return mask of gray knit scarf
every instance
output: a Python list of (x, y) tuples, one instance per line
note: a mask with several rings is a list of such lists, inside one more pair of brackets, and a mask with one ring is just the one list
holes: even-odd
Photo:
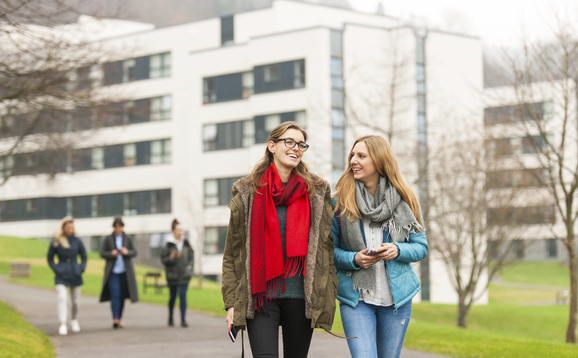
[[(420, 231), (422, 227), (417, 220), (408, 204), (402, 198), (394, 186), (386, 177), (381, 176), (374, 196), (368, 193), (363, 182), (356, 180), (355, 184), (356, 192), (356, 203), (363, 217), (370, 220), (370, 227), (375, 228), (387, 229), (394, 243), (408, 241), (410, 232)], [(359, 251), (366, 248), (360, 226), (361, 224), (359, 219), (352, 222), (344, 218), (341, 222), (342, 232), (342, 236), (347, 247), (352, 251)], [(366, 293), (373, 293), (374, 287), (372, 272), (372, 267), (353, 271), (353, 285), (354, 289)]]

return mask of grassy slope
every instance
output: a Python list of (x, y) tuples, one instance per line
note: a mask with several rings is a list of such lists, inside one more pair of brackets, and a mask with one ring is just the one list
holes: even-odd
[[(554, 300), (557, 289), (524, 289), (500, 286), (492, 284), (490, 288), (490, 304), (486, 306), (474, 306), (470, 312), (468, 329), (456, 328), (457, 314), (457, 306), (425, 303), (415, 304), (411, 322), (405, 344), (407, 348), (432, 352), (455, 357), (565, 357), (578, 356), (578, 348), (564, 343), (565, 331), (568, 318), (568, 306), (536, 305), (523, 305), (523, 303)], [(0, 258), (0, 274), (8, 274), (9, 262), (15, 260), (28, 261), (32, 263), (32, 277), (27, 279), (11, 279), (15, 282), (53, 289), (53, 275), (46, 263), (45, 257), (48, 241), (26, 240), (0, 237), (0, 252), (6, 253)], [(565, 286), (568, 280), (568, 270), (558, 263), (523, 263), (501, 274), (501, 280), (534, 284)], [(224, 316), (219, 284), (205, 281), (202, 289), (198, 289), (198, 281), (194, 278), (189, 291), (189, 305), (191, 309)], [(96, 253), (91, 253), (84, 279), (83, 294), (98, 296), (102, 282), (103, 262)], [(150, 290), (144, 295), (140, 287), (141, 301), (166, 305), (167, 295), (166, 288), (161, 296)], [(151, 269), (137, 265), (137, 280), (141, 285), (143, 273)], [(334, 332), (342, 332), (338, 310), (334, 327)]]

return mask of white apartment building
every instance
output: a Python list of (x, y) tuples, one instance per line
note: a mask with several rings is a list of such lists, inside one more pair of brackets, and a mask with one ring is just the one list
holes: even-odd
[[(566, 176), (575, 168), (578, 160), (578, 143), (575, 136), (576, 114), (576, 95), (569, 92), (565, 95), (565, 80), (546, 82), (537, 82), (517, 88), (510, 86), (488, 88), (484, 91), (486, 100), (485, 106), (486, 150), (496, 156), (496, 164), (487, 176), (487, 186), (493, 190), (504, 193), (514, 190), (518, 193), (512, 202), (498, 203), (488, 213), (488, 220), (493, 221), (498, 225), (506, 219), (519, 229), (511, 237), (512, 258), (528, 261), (568, 261), (568, 250), (560, 238), (564, 238), (566, 233), (551, 192), (540, 185), (548, 182), (548, 169), (545, 161), (539, 159), (548, 149), (544, 136), (530, 124), (531, 131), (526, 130), (523, 122), (541, 121), (547, 130), (547, 140), (557, 147), (563, 144), (565, 148)], [(489, 238), (490, 254), (495, 255), (500, 254), (497, 247), (492, 247), (492, 238)], [(563, 129), (564, 112), (568, 110), (568, 129)], [(554, 166), (554, 177), (560, 176), (558, 170)], [(564, 103), (566, 97), (568, 103)]]
[[(391, 140), (407, 180), (416, 184), (419, 172), (427, 169), (427, 146), (438, 145), (435, 138), (448, 126), (455, 127), (459, 122), (450, 123), (446, 113), (460, 114), (482, 124), (482, 64), (481, 41), (476, 38), (409, 27), (390, 17), (286, 0), (275, 0), (268, 8), (159, 29), (147, 24), (116, 21), (95, 37), (107, 47), (130, 50), (130, 56), (114, 59), (91, 72), (97, 85), (125, 91), (134, 99), (117, 105), (123, 114), (106, 119), (107, 125), (72, 153), (61, 174), (50, 180), (40, 175), (18, 175), (0, 187), (0, 234), (31, 237), (51, 237), (63, 215), (74, 215), (78, 233), (92, 250), (97, 250), (100, 238), (110, 233), (113, 215), (124, 215), (126, 232), (136, 237), (140, 261), (160, 265), (157, 255), (174, 217), (182, 221), (198, 255), (196, 272), (219, 279), (229, 214), (228, 203), (231, 197), (231, 186), (236, 179), (247, 174), (264, 153), (269, 131), (282, 121), (294, 120), (306, 127), (310, 148), (303, 158), (311, 170), (334, 184), (346, 165), (346, 155), (357, 136), (401, 128), (401, 135)], [(443, 265), (431, 254), (429, 261), (422, 265), (423, 298), (436, 303), (456, 302)], [(396, 93), (399, 110), (391, 117), (384, 108), (373, 107), (386, 97), (381, 90), (392, 76), (392, 53), (404, 55), (397, 58), (406, 80), (400, 82)], [(427, 197), (427, 185), (415, 186), (421, 198)], [(354, 107), (359, 121), (347, 118)]]

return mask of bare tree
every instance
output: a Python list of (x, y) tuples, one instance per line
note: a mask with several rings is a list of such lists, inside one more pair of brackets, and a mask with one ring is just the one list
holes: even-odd
[(511, 215), (504, 215), (515, 203), (519, 196), (519, 190), (508, 182), (501, 181), (498, 158), (503, 154), (495, 151), (484, 152), (484, 135), (481, 129), (476, 135), (472, 129), (468, 138), (456, 139), (456, 135), (449, 135), (441, 140), (444, 144), (431, 153), (432, 163), (428, 177), (430, 192), (430, 202), (428, 238), (433, 254), (440, 258), (446, 268), (452, 285), (458, 297), (458, 326), (467, 328), (467, 318), (473, 304), (482, 297), (491, 281), (504, 266), (515, 260), (515, 256), (511, 254), (513, 247), (512, 243), (523, 237), (524, 230)]
[(510, 72), (514, 74), (513, 96), (519, 119), (518, 125), (525, 134), (526, 138), (535, 149), (533, 155), (534, 161), (547, 172), (543, 179), (545, 186), (556, 209), (556, 223), (553, 228), (553, 234), (561, 239), (568, 251), (570, 279), (570, 302), (569, 321), (566, 334), (566, 343), (577, 343), (576, 331), (578, 320), (578, 265), (576, 235), (575, 230), (578, 213), (578, 163), (576, 154), (578, 140), (577, 136), (578, 120), (576, 113), (578, 66), (578, 40), (575, 22), (565, 16), (574, 12), (555, 13), (555, 23), (550, 27), (552, 38), (547, 41), (535, 41), (525, 40), (522, 53), (517, 56), (506, 53)]
[[(0, 185), (4, 184), (12, 175), (40, 173), (55, 174), (62, 171), (67, 164), (62, 160), (77, 143), (82, 140), (83, 130), (98, 128), (103, 122), (108, 103), (119, 100), (120, 94), (102, 91), (102, 63), (109, 59), (113, 51), (105, 51), (97, 41), (92, 41), (88, 31), (94, 31), (98, 22), (96, 18), (85, 18), (81, 22), (65, 23), (82, 15), (66, 0), (0, 0), (0, 43), (3, 49), (0, 58), (0, 172)], [(19, 155), (16, 161), (14, 155)]]
[(415, 100), (415, 92), (408, 89), (415, 85), (415, 78), (413, 70), (415, 66), (415, 49), (406, 46), (407, 32), (391, 30), (386, 32), (388, 46), (378, 49), (375, 59), (361, 58), (345, 64), (344, 75), (344, 108), (347, 119), (347, 126), (357, 136), (359, 130), (383, 134), (388, 141), (393, 145), (395, 140), (413, 133), (414, 125), (409, 121), (403, 120)]

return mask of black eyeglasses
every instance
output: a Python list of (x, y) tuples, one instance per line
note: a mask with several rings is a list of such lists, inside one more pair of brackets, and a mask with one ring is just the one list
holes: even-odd
[(304, 142), (297, 142), (294, 140), (290, 138), (280, 138), (272, 141), (276, 143), (280, 141), (284, 141), (286, 147), (290, 148), (294, 148), (297, 144), (300, 151), (305, 152), (309, 149), (309, 145)]

